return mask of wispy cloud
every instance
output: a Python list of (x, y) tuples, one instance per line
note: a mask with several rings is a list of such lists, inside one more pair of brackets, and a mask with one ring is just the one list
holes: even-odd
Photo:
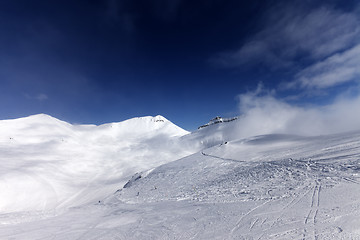
[(295, 80), (286, 85), (289, 87), (314, 88), (326, 88), (341, 84), (346, 82), (355, 81), (359, 82), (360, 78), (360, 44), (352, 48), (341, 53), (336, 54), (329, 57), (322, 61), (316, 63), (304, 69), (297, 74)]
[[(302, 98), (318, 92), (322, 93), (332, 87), (347, 83), (353, 87), (360, 82), (360, 19), (355, 11), (347, 12), (328, 6), (318, 7), (310, 10), (300, 6), (299, 10), (293, 7), (282, 7), (276, 13), (272, 8), (272, 13), (268, 15), (268, 22), (264, 29), (251, 38), (237, 50), (226, 52), (218, 56), (218, 60), (223, 66), (232, 67), (237, 67), (247, 64), (256, 64), (263, 63), (272, 69), (287, 68), (294, 74), (286, 81), (274, 87), (279, 90), (296, 90), (296, 95)], [(280, 133), (306, 135), (317, 135), (356, 130), (360, 130), (360, 103), (360, 93), (358, 88), (352, 91), (347, 88), (341, 88), (343, 92), (337, 91), (330, 102), (324, 105), (315, 104), (299, 106), (286, 101), (295, 96), (288, 96), (282, 99), (278, 98), (275, 91), (265, 91), (261, 83), (255, 91), (238, 95), (239, 102), (240, 116), (238, 127), (238, 132), (244, 137), (262, 134)]]
[(344, 50), (352, 46), (360, 41), (360, 20), (356, 12), (346, 12), (335, 9), (329, 6), (324, 6), (310, 9), (303, 4), (294, 4), (286, 6), (278, 6), (271, 9), (265, 18), (267, 22), (262, 30), (247, 40), (239, 49), (226, 51), (218, 54), (211, 61), (226, 67), (234, 67), (246, 64), (254, 64), (263, 63), (274, 69), (293, 66), (295, 61), (301, 59), (318, 60)]

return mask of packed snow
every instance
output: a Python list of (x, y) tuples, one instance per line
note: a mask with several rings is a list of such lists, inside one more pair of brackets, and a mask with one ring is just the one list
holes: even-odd
[(0, 239), (231, 239), (360, 239), (360, 132), (351, 132), (339, 134), (307, 137), (281, 134), (263, 135), (240, 139), (236, 120), (207, 126), (189, 134), (161, 116), (137, 118), (122, 122), (102, 125), (72, 125), (43, 114), (20, 119), (0, 121), (0, 162)]

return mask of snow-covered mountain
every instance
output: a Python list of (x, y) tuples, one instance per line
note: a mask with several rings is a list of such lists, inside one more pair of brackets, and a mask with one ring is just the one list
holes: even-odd
[(0, 194), (0, 239), (213, 239), (360, 239), (360, 131), (333, 135), (305, 137), (291, 135), (275, 134), (243, 138), (237, 120), (212, 124), (191, 133), (186, 132), (161, 116), (137, 118), (118, 123), (99, 125), (72, 125), (46, 115), (37, 115), (26, 118), (0, 121)]
[(185, 156), (189, 154), (190, 149), (180, 148), (179, 142), (181, 136), (188, 134), (188, 132), (178, 127), (162, 116), (134, 118), (123, 122), (106, 124), (98, 126), (92, 125), (73, 125), (44, 114), (40, 114), (24, 118), (0, 121), (0, 160), (1, 164), (0, 173), (0, 212), (8, 212), (30, 210), (45, 210), (73, 206), (84, 203), (96, 201), (113, 192), (119, 185), (126, 181), (125, 177), (137, 171), (142, 171)]

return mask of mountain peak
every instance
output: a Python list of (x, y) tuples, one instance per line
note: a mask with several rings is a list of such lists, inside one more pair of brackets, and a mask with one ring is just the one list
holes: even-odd
[(164, 122), (168, 121), (166, 118), (160, 115), (156, 115), (158, 116), (153, 117), (153, 120), (156, 122)]
[(40, 120), (43, 119), (54, 119), (58, 120), (58, 119), (51, 116), (47, 114), (43, 113), (41, 113), (37, 114), (31, 115), (25, 118), (34, 119)]

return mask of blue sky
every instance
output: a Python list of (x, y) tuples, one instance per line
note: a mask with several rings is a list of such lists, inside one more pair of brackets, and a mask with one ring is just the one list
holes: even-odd
[[(72, 123), (90, 123), (99, 124), (124, 120), (132, 117), (161, 114), (184, 129), (193, 130), (218, 114), (227, 117), (248, 113), (248, 107), (244, 107), (244, 96), (252, 96), (254, 102), (275, 100), (293, 108), (305, 110), (332, 109), (342, 101), (351, 101), (358, 98), (360, 67), (360, 5), (355, 1), (279, 1), (167, 0), (47, 1), (4, 0), (0, 2), (0, 119), (16, 118), (38, 113), (45, 113)], [(352, 112), (359, 106), (351, 102)]]

